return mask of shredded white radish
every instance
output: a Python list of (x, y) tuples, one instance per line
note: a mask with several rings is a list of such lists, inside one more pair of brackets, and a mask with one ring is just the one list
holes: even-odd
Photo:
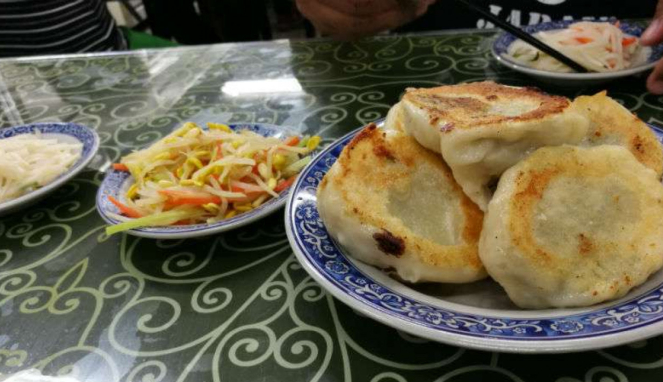
[(65, 172), (80, 158), (82, 151), (82, 143), (64, 143), (52, 138), (45, 138), (40, 133), (34, 134), (24, 134), (0, 140), (0, 202), (11, 200), (31, 191), (46, 185)]
[[(637, 37), (625, 34), (617, 25), (605, 22), (579, 22), (569, 25), (569, 28), (536, 33), (534, 36), (567, 56), (591, 71), (598, 72), (612, 72), (626, 69), (642, 62), (646, 59), (649, 49), (641, 46)], [(538, 69), (557, 72), (572, 72), (571, 68), (521, 40), (517, 40), (509, 46), (506, 56), (525, 65)]]

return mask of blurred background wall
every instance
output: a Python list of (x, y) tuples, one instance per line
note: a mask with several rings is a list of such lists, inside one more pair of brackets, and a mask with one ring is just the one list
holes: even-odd
[(107, 0), (107, 6), (117, 23), (127, 36), (131, 49), (165, 46), (178, 44), (189, 45), (225, 42), (267, 40), (271, 39), (312, 37), (314, 33), (312, 26), (299, 14), (293, 0)]

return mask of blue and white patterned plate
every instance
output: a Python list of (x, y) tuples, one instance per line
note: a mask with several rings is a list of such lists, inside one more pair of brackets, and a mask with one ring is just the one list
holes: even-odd
[[(257, 208), (228, 219), (212, 224), (198, 224), (177, 226), (149, 227), (129, 230), (125, 232), (136, 236), (160, 239), (178, 239), (205, 236), (226, 231), (244, 226), (272, 213), (279, 209), (285, 204), (288, 192), (282, 192), (278, 198), (272, 198)], [(121, 202), (125, 200), (126, 192), (133, 182), (133, 179), (129, 173), (114, 170), (111, 167), (98, 191), (96, 201), (97, 210), (103, 219), (110, 224), (116, 224), (121, 222), (112, 215), (120, 215), (119, 209), (109, 201), (107, 196), (111, 195)], [(264, 136), (282, 139), (298, 134), (284, 127), (266, 124), (230, 124), (230, 128), (236, 131), (243, 130), (249, 130)]]
[[(352, 259), (332, 240), (318, 214), (316, 196), (318, 185), (344, 148), (359, 130), (355, 130), (326, 148), (301, 173), (291, 192), (285, 213), (287, 235), (299, 261), (312, 277), (334, 296), (357, 311), (387, 325), (426, 339), (477, 349), (528, 353), (567, 352), (609, 347), (646, 338), (663, 333), (663, 271), (654, 275), (645, 284), (634, 290), (622, 299), (586, 308), (541, 310), (535, 311), (519, 309), (512, 305), (500, 287), (490, 280), (475, 283), (454, 285), (434, 284), (415, 288), (392, 279), (380, 270)], [(663, 133), (654, 129), (660, 140)]]
[(0, 139), (4, 139), (23, 134), (31, 134), (39, 131), (44, 138), (55, 139), (61, 142), (68, 143), (81, 143), (83, 146), (81, 156), (70, 168), (47, 185), (19, 197), (0, 204), (0, 215), (5, 215), (27, 206), (43, 198), (75, 176), (85, 168), (94, 157), (99, 148), (100, 142), (97, 133), (93, 130), (85, 126), (73, 123), (37, 123), (33, 124), (17, 126), (0, 129)]
[[(512, 69), (537, 78), (542, 81), (552, 83), (563, 86), (576, 85), (588, 85), (601, 83), (647, 71), (655, 66), (656, 62), (663, 57), (663, 44), (651, 48), (647, 48), (649, 51), (645, 58), (637, 65), (627, 69), (615, 72), (605, 73), (563, 73), (547, 71), (532, 68), (522, 64), (506, 56), (509, 46), (518, 38), (508, 33), (502, 33), (497, 37), (492, 46), (491, 50), (494, 57), (502, 64)], [(577, 21), (555, 21), (524, 27), (523, 30), (528, 33), (533, 34), (542, 31), (562, 29)], [(644, 31), (643, 27), (626, 22), (620, 22), (620, 28), (627, 34), (639, 37)]]

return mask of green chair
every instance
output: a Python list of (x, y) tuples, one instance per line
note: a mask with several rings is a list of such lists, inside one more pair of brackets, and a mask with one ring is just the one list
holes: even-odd
[(126, 38), (128, 42), (130, 50), (136, 50), (150, 48), (159, 48), (172, 47), (179, 46), (179, 44), (169, 40), (162, 38), (143, 32), (141, 32), (124, 27), (120, 27)]

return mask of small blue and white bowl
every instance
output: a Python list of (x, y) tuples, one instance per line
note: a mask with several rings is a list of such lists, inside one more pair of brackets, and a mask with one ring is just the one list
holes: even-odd
[[(239, 214), (234, 217), (210, 224), (198, 224), (171, 226), (160, 226), (132, 229), (124, 232), (135, 236), (159, 239), (178, 239), (200, 237), (223, 232), (241, 227), (256, 221), (280, 209), (286, 202), (290, 190), (281, 192), (278, 198), (272, 198), (253, 210)], [(108, 223), (112, 225), (120, 223), (125, 220), (119, 220), (120, 210), (108, 200), (108, 196), (112, 196), (122, 203), (126, 200), (126, 192), (133, 183), (133, 177), (127, 172), (114, 170), (110, 168), (97, 193), (96, 202), (97, 209), (102, 218)], [(253, 124), (231, 124), (227, 126), (236, 131), (248, 130), (267, 137), (274, 137), (280, 139), (299, 134), (281, 126), (265, 124), (251, 123)]]
[(82, 143), (82, 148), (81, 157), (66, 171), (46, 185), (17, 198), (0, 203), (0, 217), (28, 206), (40, 200), (70, 180), (83, 170), (95, 156), (99, 148), (100, 142), (98, 135), (95, 131), (85, 126), (73, 123), (37, 123), (33, 124), (17, 126), (0, 129), (0, 139), (4, 139), (24, 134), (32, 134), (40, 131), (42, 138), (54, 139), (64, 143)]
[[(527, 66), (508, 57), (507, 54), (509, 46), (519, 38), (507, 33), (502, 33), (497, 37), (492, 46), (491, 52), (498, 62), (514, 70), (531, 76), (543, 82), (554, 84), (560, 86), (585, 86), (598, 84), (645, 72), (653, 68), (658, 60), (663, 57), (663, 44), (648, 49), (646, 56), (643, 60), (632, 67), (621, 71), (602, 73), (565, 73), (541, 70)], [(563, 29), (579, 20), (563, 20), (550, 22), (524, 27), (524, 31), (530, 34), (534, 34), (543, 31)], [(626, 22), (620, 22), (620, 28), (625, 33), (632, 36), (640, 37), (644, 31), (644, 27)]]

